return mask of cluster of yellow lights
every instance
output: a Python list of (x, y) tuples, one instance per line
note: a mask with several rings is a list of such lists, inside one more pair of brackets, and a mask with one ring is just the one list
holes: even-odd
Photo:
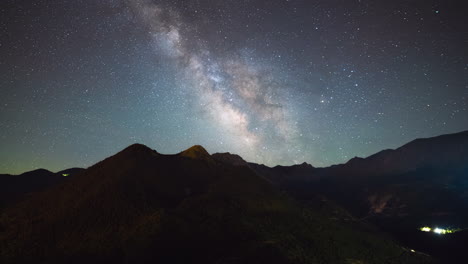
[(431, 231), (437, 234), (447, 234), (456, 232), (457, 230), (450, 229), (446, 229), (438, 228), (437, 227), (433, 229), (430, 227), (425, 226), (420, 228), (420, 231), (427, 232), (431, 232)]
[(421, 231), (426, 232), (430, 232), (431, 230), (431, 228), (429, 227), (424, 227), (420, 228)]
[(69, 174), (67, 174), (63, 173), (62, 176), (67, 177), (65, 176), (69, 176)]

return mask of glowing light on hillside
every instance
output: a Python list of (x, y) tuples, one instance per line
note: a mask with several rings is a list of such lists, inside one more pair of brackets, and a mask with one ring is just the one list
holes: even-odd
[(419, 229), (421, 230), (420, 231), (426, 232), (430, 232), (432, 229), (429, 227), (423, 227)]
[(69, 176), (69, 174), (64, 173), (61, 175), (65, 177)]
[(447, 232), (447, 230), (438, 228), (435, 228), (434, 231), (434, 233), (441, 234), (446, 234)]
[(457, 232), (463, 230), (461, 229), (449, 229), (439, 228), (437, 227), (433, 228), (425, 226), (426, 227), (422, 227), (418, 229), (421, 231), (426, 232), (431, 232), (442, 235), (444, 234), (448, 234)]

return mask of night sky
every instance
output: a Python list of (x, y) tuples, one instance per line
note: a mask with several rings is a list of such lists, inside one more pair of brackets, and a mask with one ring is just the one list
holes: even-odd
[(270, 165), (308, 162), (315, 166), (325, 166), (344, 162), (355, 156), (366, 156), (387, 148), (395, 148), (416, 138), (468, 130), (468, 10), (466, 1), (450, 1), (280, 0), (147, 1), (143, 0), (49, 0), (21, 1), (1, 0), (0, 7), (0, 173), (18, 173), (38, 168), (46, 168), (53, 171), (76, 166), (89, 166), (135, 142), (142, 143), (164, 154), (176, 153), (196, 144), (203, 145), (210, 153), (225, 152), (237, 153), (249, 161)]

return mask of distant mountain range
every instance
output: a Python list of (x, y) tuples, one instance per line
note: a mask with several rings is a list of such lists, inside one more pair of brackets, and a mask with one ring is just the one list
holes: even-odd
[(201, 146), (194, 146), (176, 155), (164, 155), (143, 145), (136, 144), (86, 169), (75, 168), (55, 173), (42, 169), (18, 175), (0, 175), (0, 262), (5, 263), (94, 263), (102, 262), (137, 263), (159, 262), (164, 263), (431, 263), (437, 260), (456, 263), (467, 244), (465, 231), (442, 236), (417, 230), (422, 226), (467, 228), (468, 220), (468, 131), (427, 139), (417, 139), (395, 150), (386, 150), (366, 158), (354, 158), (345, 164), (322, 168), (315, 168), (309, 164), (270, 167), (245, 161), (238, 155), (227, 153), (210, 154)]
[(54, 173), (45, 169), (39, 169), (31, 171), (18, 175), (0, 174), (0, 209), (7, 205), (25, 197), (26, 195), (44, 190), (52, 186), (60, 183), (66, 180), (66, 176), (70, 177), (80, 172), (86, 170), (81, 168), (72, 168)]
[[(319, 194), (333, 200), (351, 212), (354, 216), (376, 225), (382, 230), (392, 234), (400, 243), (444, 259), (444, 263), (451, 261), (457, 264), (468, 247), (468, 177), (468, 131), (424, 139), (418, 139), (394, 150), (385, 150), (365, 158), (354, 158), (345, 164), (315, 169), (309, 168), (307, 173), (288, 173), (278, 181), (276, 176), (272, 177), (267, 173), (260, 173), (272, 179), (291, 195), (298, 199), (307, 201)], [(420, 232), (419, 228), (423, 227), (460, 229), (463, 231), (443, 237), (429, 233)]]

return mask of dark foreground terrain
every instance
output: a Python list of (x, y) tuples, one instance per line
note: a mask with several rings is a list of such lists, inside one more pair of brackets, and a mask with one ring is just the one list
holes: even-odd
[[(468, 244), (468, 131), (431, 138), (415, 140), (395, 150), (385, 150), (366, 158), (354, 158), (345, 164), (324, 168), (318, 168), (299, 166), (288, 168), (289, 172), (284, 174), (285, 168), (277, 167), (265, 171), (255, 166), (257, 172), (266, 176), (296, 199), (306, 201), (313, 199), (320, 194), (334, 201), (347, 210), (355, 217), (373, 225), (395, 238), (402, 245), (431, 255), (444, 263), (465, 263)], [(437, 228), (458, 231), (450, 234), (439, 234), (432, 232), (420, 232), (422, 227)]]
[(321, 205), (303, 205), (276, 190), (271, 183), (246, 166), (237, 166), (215, 159), (198, 145), (177, 155), (162, 155), (142, 145), (132, 145), (121, 152), (42, 191), (30, 195), (4, 209), (0, 221), (1, 263), (99, 263), (103, 262), (126, 263), (360, 263), (430, 263), (432, 258), (402, 247), (372, 227), (354, 219), (345, 211), (336, 206), (320, 201)]
[[(246, 162), (239, 156), (227, 153), (208, 154), (201, 146), (195, 146), (176, 155), (162, 155), (144, 145), (135, 144), (87, 169), (72, 169), (56, 173), (39, 170), (16, 176), (0, 175), (1, 190), (0, 225), (0, 263), (11, 263), (262, 263), (459, 263), (467, 247), (467, 196), (468, 132), (429, 139), (414, 141), (396, 150), (387, 150), (364, 159), (356, 158), (345, 164), (326, 168), (315, 168), (308, 164), (273, 168)], [(422, 226), (451, 228), (459, 232), (443, 235), (418, 230)]]

